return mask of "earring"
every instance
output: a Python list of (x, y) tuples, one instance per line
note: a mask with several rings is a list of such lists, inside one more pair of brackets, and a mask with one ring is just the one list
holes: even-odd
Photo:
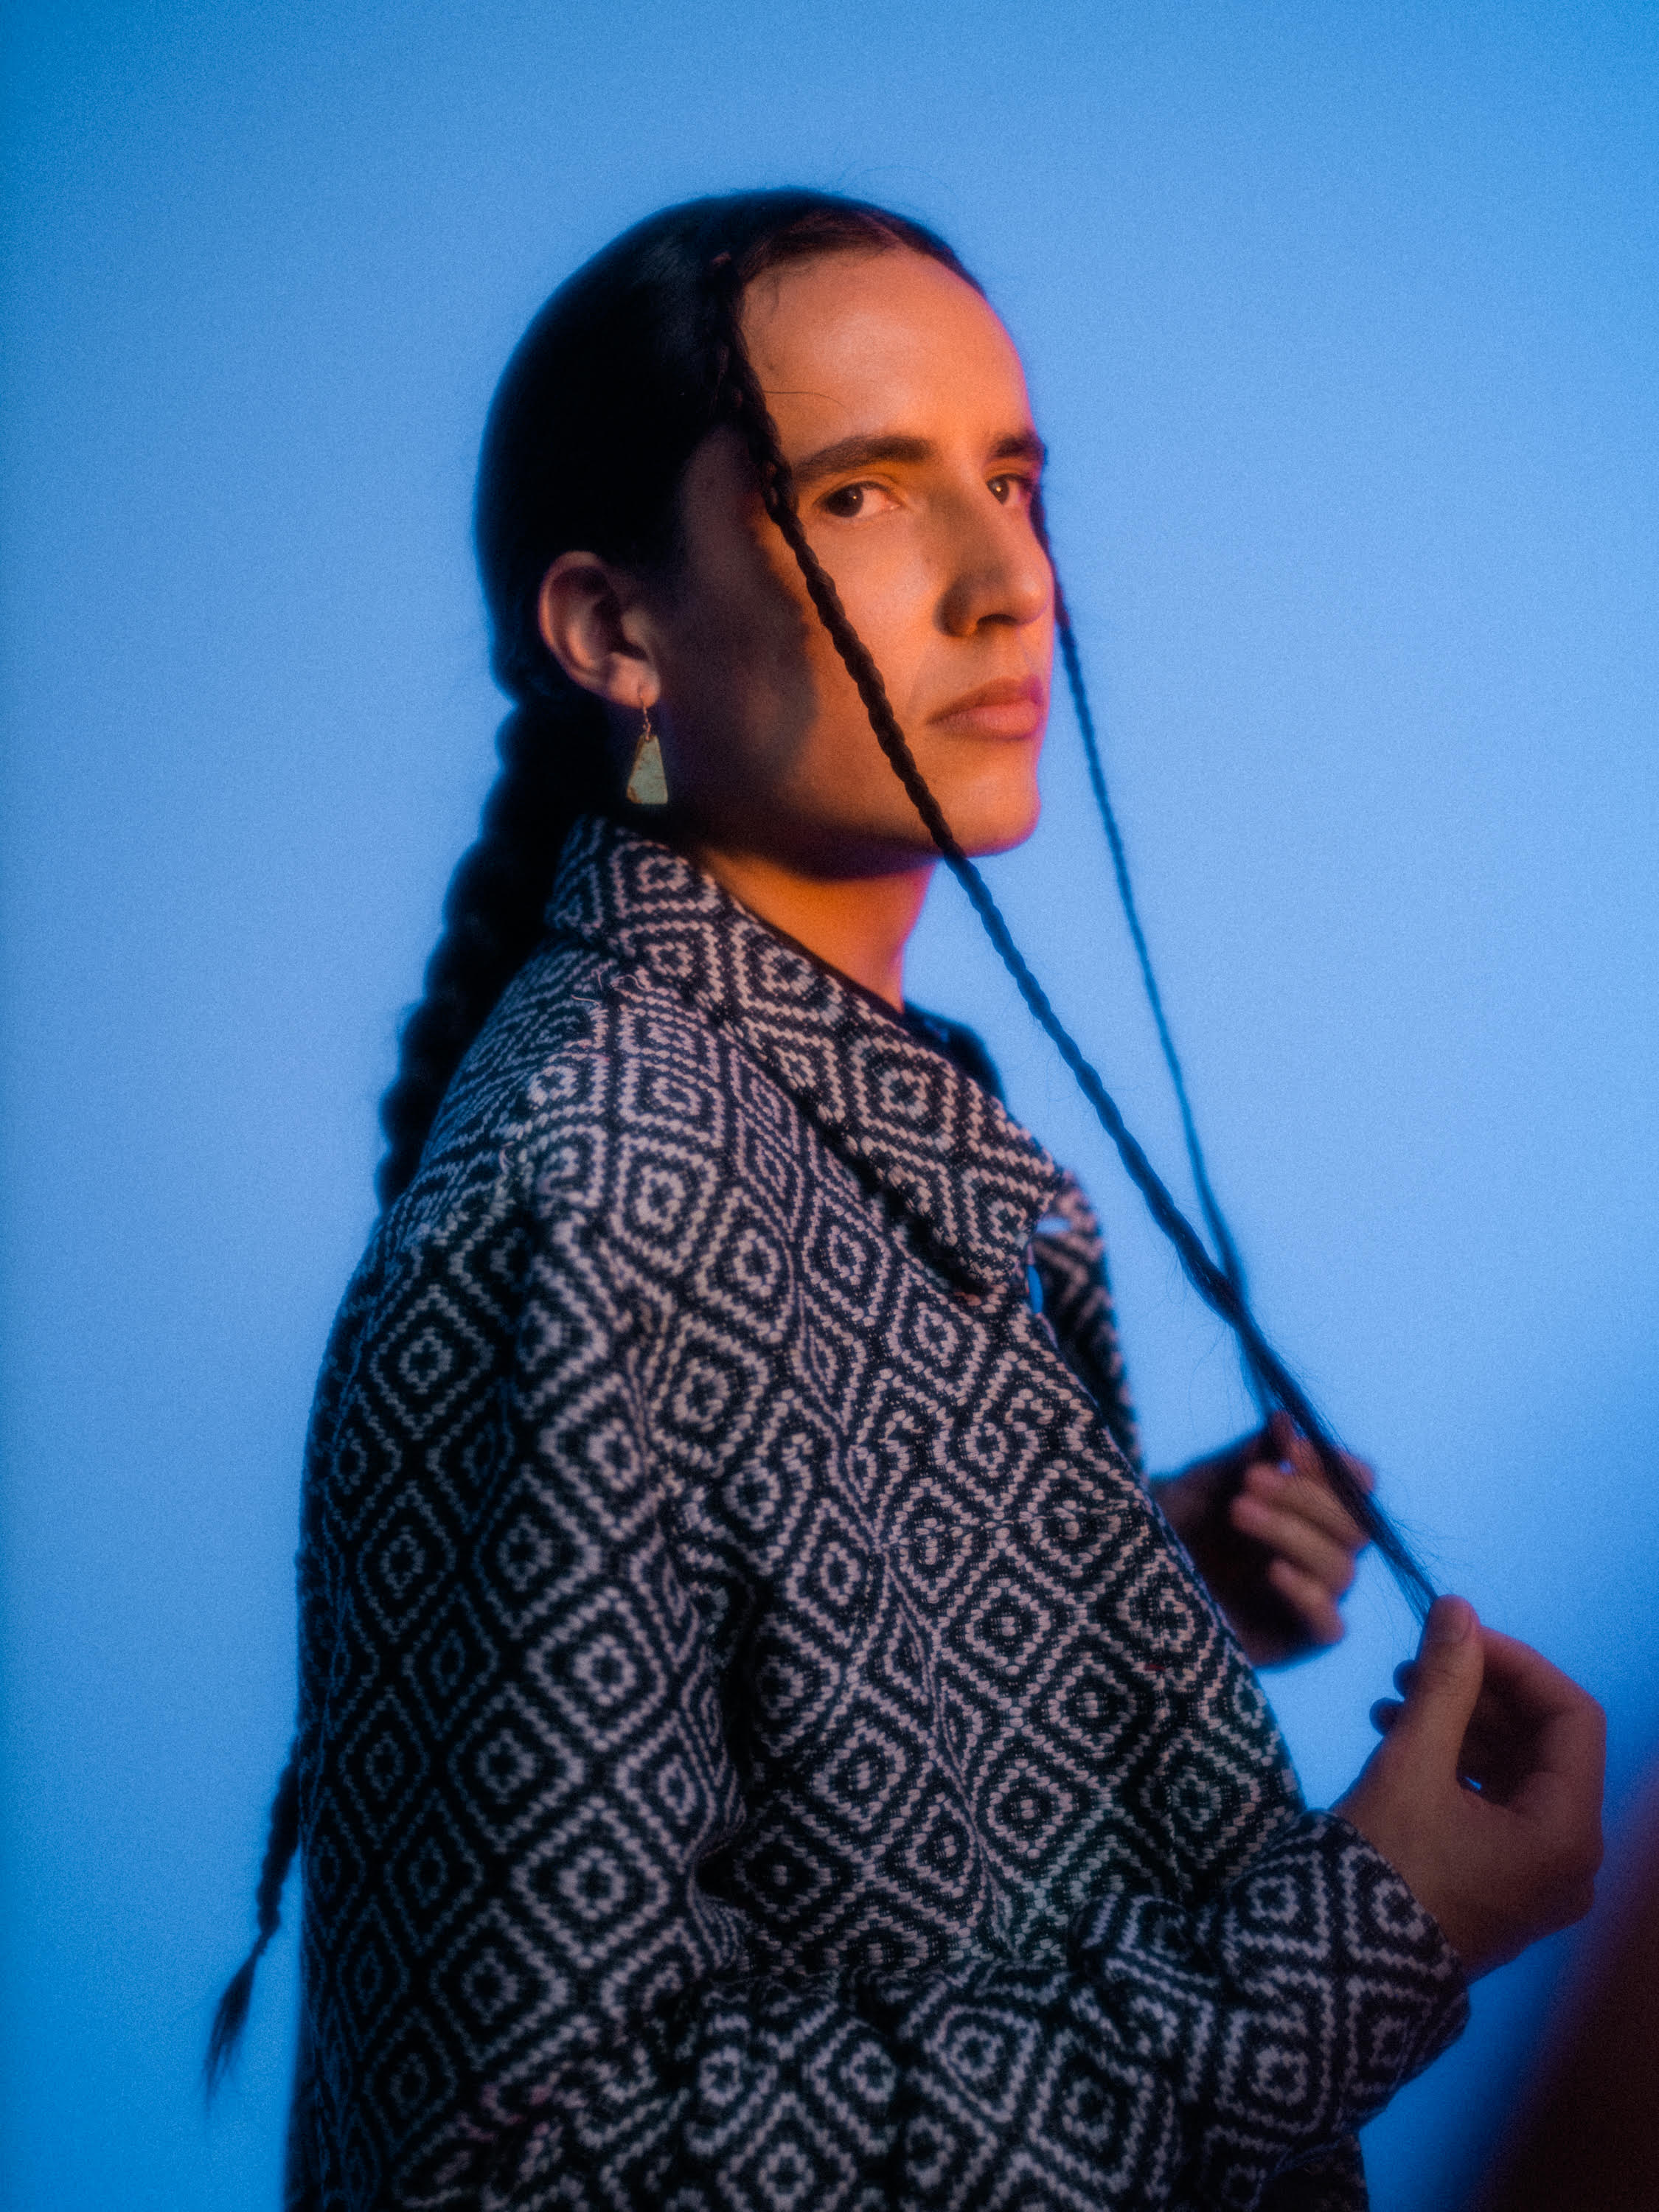
[(642, 725), (634, 757), (625, 796), (630, 804), (648, 808), (659, 808), (667, 805), (669, 798), (660, 742), (651, 721), (648, 706), (642, 705)]

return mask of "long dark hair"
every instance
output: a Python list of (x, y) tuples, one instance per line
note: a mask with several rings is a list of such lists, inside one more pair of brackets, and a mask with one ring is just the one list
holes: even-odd
[[(1352, 1472), (1327, 1427), (1254, 1320), (1235, 1248), (1211, 1186), (1130, 891), (1121, 838), (1109, 806), (1074, 635), (1056, 587), (1061, 651), (1127, 913), (1176, 1091), (1200, 1204), (1219, 1258), (1212, 1258), (1133, 1137), (1101, 1079), (1062, 1024), (916, 766), (876, 668), (803, 532), (775, 429), (742, 342), (738, 316), (744, 289), (769, 267), (836, 251), (908, 250), (930, 258), (981, 289), (945, 240), (919, 223), (866, 202), (800, 189), (704, 198), (650, 216), (603, 249), (553, 294), (516, 348), (494, 397), (484, 432), (475, 506), (475, 538), (496, 678), (514, 704), (496, 739), (501, 769), (484, 802), (479, 834), (452, 876), (422, 996), (402, 1025), (398, 1069), (380, 1104), (386, 1148), (376, 1176), (381, 1205), (390, 1207), (410, 1183), (445, 1089), (503, 990), (537, 945), (562, 846), (580, 814), (615, 802), (603, 708), (565, 675), (542, 639), (538, 612), (542, 579), (561, 552), (579, 548), (638, 571), (672, 573), (678, 555), (677, 499), (686, 464), (711, 430), (729, 424), (744, 437), (769, 516), (791, 549), (815, 608), (857, 686), (878, 740), (1034, 1014), (1066, 1060), (1199, 1294), (1231, 1328), (1262, 1410), (1285, 1409), (1314, 1446), (1334, 1491), (1372, 1538), (1419, 1612), (1433, 1591), (1405, 1544)], [(258, 1891), (258, 1941), (222, 1999), (208, 2052), (210, 2084), (229, 2060), (245, 2017), (255, 1962), (276, 1930), (281, 1888), (297, 1838), (296, 1770), (292, 1756), (279, 1788)]]
[(735, 301), (767, 268), (836, 250), (908, 248), (968, 276), (951, 249), (922, 226), (862, 202), (791, 189), (704, 198), (656, 213), (615, 240), (561, 286), (536, 317), (511, 358), (492, 402), (483, 437), (475, 505), (475, 544), (490, 630), (492, 672), (514, 705), (496, 740), (502, 769), (484, 804), (479, 836), (456, 868), (444, 904), (444, 928), (427, 968), (422, 997), (403, 1024), (398, 1070), (380, 1105), (387, 1146), (377, 1175), (377, 1194), (388, 1205), (407, 1187), (449, 1079), (507, 981), (537, 943), (562, 841), (577, 816), (617, 796), (607, 782), (605, 714), (599, 701), (565, 676), (542, 639), (537, 610), (543, 576), (560, 552), (579, 548), (636, 570), (670, 569), (677, 555), (677, 498), (686, 463), (713, 428), (734, 419)]

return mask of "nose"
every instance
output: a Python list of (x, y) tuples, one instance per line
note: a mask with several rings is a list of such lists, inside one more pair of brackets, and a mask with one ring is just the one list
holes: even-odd
[(1053, 568), (1036, 532), (1029, 507), (1022, 502), (1001, 501), (982, 483), (953, 507), (947, 531), (945, 580), (938, 611), (941, 625), (951, 636), (968, 637), (987, 623), (1024, 628), (1044, 619), (1053, 611)]

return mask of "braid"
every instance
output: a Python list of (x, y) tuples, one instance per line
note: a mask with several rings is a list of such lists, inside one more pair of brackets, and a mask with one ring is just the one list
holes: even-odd
[[(551, 672), (542, 672), (534, 689), (527, 683), (496, 738), (501, 769), (482, 808), (479, 834), (453, 872), (443, 905), (444, 929), (425, 970), (423, 994), (401, 1025), (398, 1073), (381, 1099), (380, 1119), (388, 1146), (377, 1173), (376, 1189), (383, 1206), (392, 1205), (412, 1180), (441, 1098), (461, 1060), (507, 983), (537, 943), (561, 849), (577, 816), (606, 799), (604, 712), (598, 701)], [(277, 1784), (256, 1897), (257, 1940), (222, 1993), (214, 2015), (204, 2068), (205, 2094), (210, 2100), (232, 2062), (245, 2027), (258, 1964), (279, 1926), (282, 1889), (299, 1844), (298, 1750), (295, 1744)]]
[(1052, 1040), (1109, 1137), (1158, 1225), (1173, 1246), (1188, 1279), (1205, 1302), (1234, 1331), (1252, 1385), (1267, 1406), (1284, 1409), (1313, 1447), (1332, 1490), (1376, 1544), (1413, 1607), (1425, 1613), (1435, 1595), (1429, 1580), (1395, 1529), (1351, 1471), (1345, 1455), (1307, 1396), (1261, 1332), (1238, 1282), (1213, 1261), (1127, 1126), (1101, 1078), (1067, 1031), (1021, 953), (979, 872), (957, 840), (918, 768), (890, 705), (879, 670), (845, 613), (834, 583), (812, 550), (799, 518), (789, 474), (763, 395), (743, 347), (734, 289), (728, 277), (722, 287), (727, 327), (726, 380), (735, 416), (757, 471), (767, 513), (789, 546), (813, 605), (858, 690), (876, 737), (940, 854), (963, 887), (1030, 1012)]
[(502, 768), (483, 805), (479, 834), (454, 869), (443, 904), (444, 929), (427, 965), (422, 997), (401, 1025), (398, 1072), (380, 1102), (380, 1121), (388, 1143), (375, 1180), (380, 1202), (389, 1207), (411, 1182), (444, 1091), (502, 991), (537, 942), (562, 843), (578, 814), (603, 800), (604, 714), (599, 702), (569, 684), (561, 693), (529, 693), (502, 723), (496, 743)]
[[(1055, 574), (1055, 612), (1061, 655), (1091, 786), (1110, 853), (1115, 883), (1164, 1060), (1176, 1098), (1188, 1158), (1202, 1213), (1211, 1233), (1221, 1269), (1242, 1304), (1248, 1304), (1248, 1289), (1242, 1259), (1211, 1182), (1186, 1086), (1184, 1073), (1167, 1019), (1133, 895), (1122, 836), (1107, 789), (1098, 741), (1070, 611)], [(1247, 1377), (1264, 1419), (1271, 1409), (1254, 1370), (1247, 1364)], [(1053, 556), (1039, 493), (1035, 513), (1038, 532), (1053, 568)]]
[(299, 1841), (298, 1785), (298, 1747), (296, 1741), (283, 1768), (272, 1803), (266, 1844), (256, 1895), (257, 1941), (224, 1990), (215, 2012), (204, 2068), (204, 2092), (210, 2101), (233, 2059), (245, 2027), (257, 1965), (279, 1927), (282, 1892)]
[(1121, 833), (1107, 791), (1097, 738), (1069, 611), (1056, 582), (1056, 618), (1063, 665), (1085, 751), (1091, 783), (1109, 848), (1116, 884), (1162, 1050), (1176, 1097), (1188, 1158), (1203, 1214), (1212, 1237), (1223, 1271), (1242, 1298), (1246, 1295), (1245, 1278), (1240, 1255), (1212, 1188), (1186, 1088), (1184, 1075), (1165, 1014), (1133, 892)]

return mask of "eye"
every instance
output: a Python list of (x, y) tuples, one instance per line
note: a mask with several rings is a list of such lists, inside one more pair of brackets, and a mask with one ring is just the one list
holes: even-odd
[(1029, 502), (1035, 489), (1033, 479), (1023, 474), (1008, 473), (988, 479), (988, 488), (1000, 504), (1008, 504), (1013, 501)]
[(855, 519), (877, 512), (884, 501), (890, 501), (890, 495), (881, 484), (866, 480), (846, 484), (826, 495), (819, 503), (823, 511), (839, 519)]

